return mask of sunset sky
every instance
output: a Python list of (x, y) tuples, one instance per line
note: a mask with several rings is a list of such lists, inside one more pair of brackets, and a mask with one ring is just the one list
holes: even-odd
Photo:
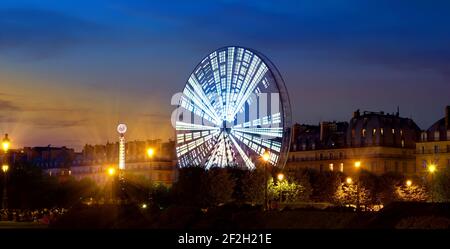
[(421, 128), (425, 129), (444, 115), (444, 106), (450, 104), (450, 1), (444, 1), (248, 1), (128, 1), (1, 0), (0, 5), (0, 133), (9, 133), (14, 147), (29, 146), (65, 145), (80, 150), (85, 143), (103, 143), (117, 140), (116, 126), (118, 122), (128, 123), (128, 139), (172, 138), (174, 133), (170, 123), (170, 115), (174, 108), (169, 102), (173, 94), (182, 90), (189, 75), (202, 58), (217, 48), (229, 45), (238, 45), (258, 50), (271, 59), (283, 76), (289, 91), (295, 122), (315, 124), (325, 120), (349, 120), (353, 111), (357, 109), (375, 111), (395, 112), (398, 105), (402, 116), (413, 118)]

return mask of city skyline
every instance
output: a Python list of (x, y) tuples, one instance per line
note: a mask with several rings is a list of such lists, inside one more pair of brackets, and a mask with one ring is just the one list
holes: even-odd
[(312, 2), (285, 1), (281, 3), (256, 1), (244, 3), (231, 1), (205, 2), (195, 6), (178, 0), (172, 3), (133, 1), (95, 1), (71, 3), (67, 1), (23, 1), (19, 4), (15, 1), (3, 1), (0, 5), (0, 132), (10, 134), (15, 146), (64, 145), (78, 149), (86, 143), (96, 144), (119, 139), (114, 127), (120, 122), (125, 122), (130, 128), (127, 136), (130, 140), (141, 139), (173, 138), (175, 133), (170, 124), (170, 116), (175, 107), (170, 105), (172, 95), (182, 90), (188, 77), (200, 59), (218, 47), (237, 45), (251, 47), (265, 54), (276, 64), (284, 79), (290, 94), (294, 122), (312, 124), (327, 120), (348, 121), (355, 109), (393, 113), (399, 105), (401, 116), (412, 118), (422, 129), (426, 129), (443, 116), (444, 107), (449, 104), (449, 50), (447, 46), (450, 40), (446, 25), (450, 21), (448, 3), (440, 2), (430, 4), (411, 1), (404, 3), (381, 2), (363, 3), (352, 1), (345, 5), (330, 2), (324, 6)]

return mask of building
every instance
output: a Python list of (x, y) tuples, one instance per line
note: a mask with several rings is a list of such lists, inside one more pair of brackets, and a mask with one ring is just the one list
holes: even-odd
[[(71, 176), (78, 180), (85, 178), (90, 178), (100, 185), (104, 184), (107, 177), (106, 169), (112, 166), (118, 167), (119, 152), (118, 151), (119, 143), (108, 143), (104, 144), (90, 145), (85, 145), (81, 152), (75, 152), (74, 149), (63, 147), (54, 147), (50, 146), (44, 147), (25, 147), (19, 150), (11, 150), (8, 154), (10, 162), (16, 162), (29, 163), (40, 168), (48, 175), (59, 177), (61, 180)], [(175, 152), (175, 142), (171, 140), (164, 142), (159, 140), (136, 141), (131, 141), (126, 143), (126, 160), (127, 166), (126, 171), (135, 174), (141, 175), (155, 183), (161, 183), (165, 185), (170, 185), (177, 179), (177, 162)], [(154, 148), (155, 155), (151, 158), (147, 158), (147, 148)]]
[(419, 139), (420, 129), (411, 119), (400, 117), (399, 112), (392, 114), (386, 114), (382, 112), (361, 112), (357, 109), (349, 122), (323, 122), (317, 126), (301, 125), (293, 128), (294, 132), (292, 150), (289, 154), (286, 170), (294, 170), (300, 168), (312, 168), (321, 171), (339, 171), (349, 175), (356, 174), (355, 162), (360, 162), (363, 169), (379, 175), (389, 172), (396, 172), (408, 175), (413, 175), (417, 173), (415, 155), (415, 142)]
[(438, 171), (450, 166), (450, 106), (446, 106), (445, 111), (445, 117), (437, 121), (426, 130), (422, 131), (420, 141), (416, 143), (416, 164), (421, 172), (423, 174), (427, 174), (427, 169), (429, 165), (435, 165)]
[[(143, 176), (148, 180), (154, 183), (170, 186), (177, 178), (177, 166), (176, 161), (143, 161), (139, 162), (127, 163), (126, 173), (129, 173)], [(104, 164), (92, 164), (94, 165), (73, 166), (69, 168), (49, 168), (44, 170), (45, 173), (51, 176), (55, 176), (64, 179), (68, 177), (72, 177), (77, 180), (88, 178), (94, 181), (100, 186), (105, 184), (110, 179), (107, 171), (110, 165)]]

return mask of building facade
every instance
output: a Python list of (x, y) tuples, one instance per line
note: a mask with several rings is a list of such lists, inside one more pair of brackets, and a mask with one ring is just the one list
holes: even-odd
[(450, 168), (450, 106), (445, 107), (445, 117), (437, 121), (430, 127), (426, 130), (422, 131), (420, 141), (416, 143), (416, 164), (421, 172), (423, 174), (427, 174), (427, 170), (430, 165), (435, 165), (438, 171), (443, 169), (447, 167)]
[(389, 114), (382, 112), (361, 112), (357, 109), (349, 122), (322, 122), (318, 126), (304, 125), (297, 125), (294, 129), (293, 142), (286, 167), (287, 170), (294, 170), (300, 168), (310, 168), (322, 171), (338, 171), (350, 175), (354, 175), (358, 169), (354, 167), (355, 162), (360, 162), (361, 168), (378, 175), (390, 172), (396, 172), (408, 175), (414, 175), (418, 173), (415, 156), (415, 143), (420, 135), (420, 129), (411, 119), (400, 117), (399, 113)]
[[(176, 161), (142, 161), (138, 162), (127, 163), (126, 172), (129, 173), (141, 176), (155, 184), (162, 184), (169, 187), (177, 178), (177, 166)], [(96, 165), (73, 166), (69, 168), (48, 168), (43, 171), (50, 176), (54, 176), (63, 179), (68, 177), (72, 177), (77, 180), (88, 178), (96, 182), (100, 186), (101, 186), (107, 183), (110, 177), (108, 174), (108, 169), (112, 166), (105, 164), (94, 164)]]

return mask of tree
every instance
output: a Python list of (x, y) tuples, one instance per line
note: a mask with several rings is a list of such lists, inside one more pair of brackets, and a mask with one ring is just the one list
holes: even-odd
[(250, 203), (253, 205), (258, 204), (262, 204), (264, 201), (264, 189), (265, 185), (264, 180), (264, 170), (258, 168), (252, 171), (248, 170), (244, 175), (242, 181), (242, 193), (245, 201)]
[(434, 199), (439, 202), (450, 202), (450, 167), (446, 167), (441, 170), (442, 171), (437, 171), (432, 184), (431, 191), (433, 191), (433, 199)]
[(425, 201), (429, 199), (429, 197), (425, 187), (421, 186), (422, 185), (413, 184), (409, 186), (408, 186), (404, 184), (403, 185), (397, 186), (395, 187), (398, 200), (403, 201)]
[(303, 170), (299, 169), (301, 170), (296, 170), (288, 172), (287, 171), (287, 176), (286, 176), (288, 180), (295, 182), (301, 186), (302, 187), (302, 191), (300, 191), (298, 199), (300, 201), (309, 201), (313, 192), (313, 189), (310, 182), (310, 178), (307, 172), (308, 171)]
[(214, 168), (209, 169), (207, 173), (207, 179), (206, 184), (207, 190), (208, 204), (214, 206), (227, 203), (231, 201), (234, 190), (235, 184), (235, 180), (231, 176), (226, 168), (212, 167)]
[(377, 185), (376, 187), (375, 194), (378, 201), (385, 205), (398, 200), (398, 196), (396, 192), (396, 186), (400, 186), (400, 185), (404, 184), (405, 180), (404, 176), (398, 173), (394, 172), (388, 172), (378, 177)]
[(341, 205), (352, 205), (356, 206), (358, 199), (358, 187), (359, 189), (359, 199), (360, 205), (366, 205), (370, 204), (370, 193), (367, 189), (360, 185), (360, 186), (354, 183), (341, 183), (339, 187), (337, 189), (335, 193), (334, 198), (335, 202)]
[(178, 181), (174, 183), (172, 188), (173, 200), (179, 204), (185, 205), (196, 206), (203, 206), (207, 205), (207, 177), (206, 172), (204, 168), (199, 166), (192, 166), (179, 169)]
[(334, 195), (341, 182), (342, 174), (339, 172), (334, 172), (328, 171), (324, 172), (320, 172), (313, 170), (307, 170), (310, 177), (310, 181), (313, 188), (312, 199), (317, 201), (332, 202), (334, 201)]
[(272, 200), (279, 201), (285, 203), (291, 203), (296, 202), (300, 200), (302, 196), (302, 194), (305, 190), (305, 188), (299, 184), (293, 181), (289, 182), (289, 181), (285, 179), (281, 181), (274, 182), (273, 178), (272, 177), (271, 179), (269, 179), (268, 187), (268, 191), (269, 199)]

